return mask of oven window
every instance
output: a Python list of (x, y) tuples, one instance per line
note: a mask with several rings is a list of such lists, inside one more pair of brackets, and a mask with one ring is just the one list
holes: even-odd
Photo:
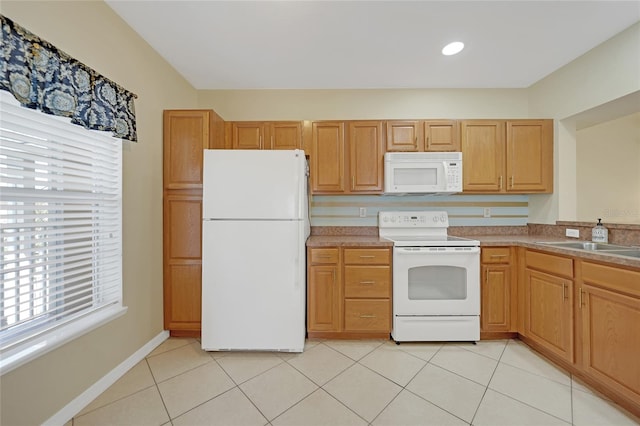
[(467, 268), (451, 266), (422, 266), (410, 268), (408, 272), (408, 294), (409, 300), (463, 300), (467, 298)]

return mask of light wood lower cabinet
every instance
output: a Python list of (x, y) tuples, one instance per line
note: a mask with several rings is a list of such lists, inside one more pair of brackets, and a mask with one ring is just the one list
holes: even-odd
[(631, 403), (635, 402), (637, 409), (636, 413), (640, 415), (640, 272), (589, 262), (581, 262), (582, 279), (579, 283), (577, 317), (580, 323), (582, 343), (581, 351), (582, 357), (581, 368), (589, 376), (627, 400)]
[(525, 257), (524, 314), (525, 334), (528, 338), (566, 361), (573, 363), (574, 358), (573, 329), (573, 259), (527, 250)]
[(309, 337), (346, 338), (370, 337), (376, 338), (389, 336), (391, 325), (391, 248), (380, 248), (332, 247), (330, 248), (308, 248), (308, 316), (307, 327)]
[(309, 264), (308, 271), (308, 288), (307, 303), (308, 329), (318, 331), (338, 331), (340, 327), (340, 289), (339, 252), (339, 248), (308, 249)]
[(515, 257), (511, 247), (486, 247), (481, 250), (481, 313), (480, 317), (481, 327), (481, 339), (513, 337), (516, 331), (516, 297), (514, 271), (512, 261)]

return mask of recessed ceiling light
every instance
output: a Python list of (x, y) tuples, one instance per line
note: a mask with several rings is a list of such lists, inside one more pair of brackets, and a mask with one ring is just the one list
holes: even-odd
[(447, 56), (454, 55), (458, 53), (463, 50), (464, 46), (464, 43), (456, 41), (448, 44), (442, 49), (442, 54)]

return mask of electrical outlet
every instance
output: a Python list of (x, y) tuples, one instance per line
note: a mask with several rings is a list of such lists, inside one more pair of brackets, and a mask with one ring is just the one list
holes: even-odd
[(491, 209), (489, 208), (484, 208), (483, 211), (483, 217), (486, 218), (490, 218), (491, 216)]
[(359, 217), (363, 218), (367, 216), (367, 211), (366, 207), (360, 207), (359, 210)]
[(567, 228), (566, 231), (566, 236), (569, 237), (575, 238), (579, 238), (579, 230), (577, 229), (573, 229)]

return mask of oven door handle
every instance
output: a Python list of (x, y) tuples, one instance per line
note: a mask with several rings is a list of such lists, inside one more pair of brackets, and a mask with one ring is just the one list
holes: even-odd
[(395, 252), (400, 255), (423, 255), (427, 254), (431, 255), (450, 254), (474, 254), (480, 252), (480, 247), (452, 247), (440, 248), (436, 249), (423, 247), (396, 247)]

